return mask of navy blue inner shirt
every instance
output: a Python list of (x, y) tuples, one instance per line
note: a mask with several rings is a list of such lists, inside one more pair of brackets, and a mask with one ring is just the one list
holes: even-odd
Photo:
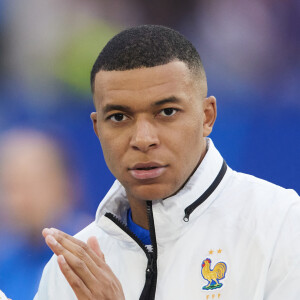
[(151, 245), (151, 241), (150, 234), (149, 230), (143, 228), (133, 222), (132, 217), (131, 209), (129, 208), (127, 212), (127, 225), (130, 230), (145, 244), (143, 245)]

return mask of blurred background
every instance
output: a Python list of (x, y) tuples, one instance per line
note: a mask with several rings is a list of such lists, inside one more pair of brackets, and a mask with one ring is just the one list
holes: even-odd
[(0, 0), (0, 289), (15, 300), (33, 299), (44, 266), (51, 254), (45, 245), (41, 233), (42, 228), (53, 226), (74, 234), (93, 220), (97, 206), (114, 180), (105, 165), (99, 143), (93, 132), (89, 115), (93, 108), (89, 85), (89, 73), (94, 61), (106, 42), (123, 28), (140, 24), (161, 24), (177, 29), (192, 41), (201, 55), (208, 77), (209, 94), (216, 96), (218, 103), (218, 118), (212, 137), (229, 165), (233, 168), (300, 192), (300, 140), (299, 136), (300, 124), (300, 31), (300, 2), (295, 0), (184, 0), (96, 0)]

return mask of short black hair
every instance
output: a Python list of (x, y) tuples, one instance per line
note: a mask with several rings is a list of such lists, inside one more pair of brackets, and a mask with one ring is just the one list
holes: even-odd
[(96, 75), (100, 70), (109, 71), (122, 71), (146, 67), (153, 67), (166, 64), (176, 59), (185, 63), (191, 71), (205, 76), (205, 72), (199, 54), (191, 42), (186, 39), (182, 34), (170, 28), (158, 25), (141, 25), (124, 30), (119, 33), (110, 40), (99, 54), (93, 66), (91, 73), (90, 80), (92, 92), (94, 92), (94, 83)]

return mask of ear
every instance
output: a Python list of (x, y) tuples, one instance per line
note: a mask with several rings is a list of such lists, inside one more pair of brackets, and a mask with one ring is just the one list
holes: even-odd
[(203, 136), (206, 137), (212, 132), (213, 126), (215, 122), (217, 116), (217, 112), (216, 99), (214, 96), (210, 96), (210, 97), (205, 98), (203, 102), (203, 111), (204, 115), (203, 122)]
[(93, 123), (93, 128), (95, 133), (98, 138), (99, 138), (97, 126), (97, 112), (92, 112), (90, 116), (91, 119)]

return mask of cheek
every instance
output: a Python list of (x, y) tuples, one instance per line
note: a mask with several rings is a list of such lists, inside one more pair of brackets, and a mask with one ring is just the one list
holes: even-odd
[(173, 147), (176, 158), (176, 168), (180, 169), (180, 171), (183, 177), (189, 176), (194, 169), (197, 165), (200, 159), (205, 147), (205, 141), (203, 137), (203, 130), (199, 121), (196, 125), (192, 124), (181, 129), (179, 133), (175, 135), (179, 138), (176, 138), (176, 143), (173, 143)]
[[(191, 153), (196, 152), (198, 153), (201, 148), (201, 142), (203, 139), (203, 130), (202, 125), (200, 120), (195, 120), (197, 121), (187, 123), (178, 130), (175, 132), (177, 148), (186, 153)], [(172, 136), (174, 139), (174, 134)]]
[(126, 151), (125, 146), (124, 148), (124, 143), (122, 143), (122, 139), (119, 137), (114, 137), (111, 135), (107, 134), (105, 135), (103, 134), (98, 136), (101, 144), (102, 150), (106, 164), (115, 177), (121, 168), (120, 167), (122, 161), (122, 157), (123, 157)]
[(112, 171), (111, 169), (112, 169), (116, 160), (117, 154), (114, 150), (114, 147), (112, 147), (111, 143), (109, 144), (104, 141), (102, 141), (101, 144), (103, 155), (106, 163), (109, 169)]

